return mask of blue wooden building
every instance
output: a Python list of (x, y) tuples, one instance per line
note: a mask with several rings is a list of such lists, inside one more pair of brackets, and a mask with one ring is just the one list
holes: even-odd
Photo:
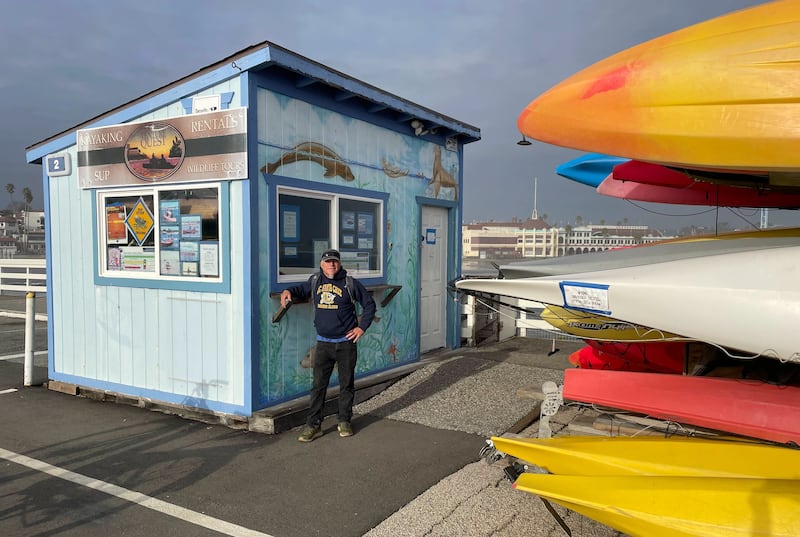
[(49, 335), (49, 379), (66, 384), (247, 419), (259, 410), (305, 396), (310, 388), (315, 339), (310, 305), (297, 304), (278, 323), (271, 320), (280, 306), (276, 294), (317, 270), (321, 251), (331, 247), (340, 249), (344, 267), (368, 286), (379, 304), (376, 321), (360, 342), (357, 375), (361, 378), (417, 361), (424, 352), (443, 347), (454, 348), (460, 344), (458, 303), (447, 298), (447, 283), (459, 273), (464, 145), (480, 138), (479, 129), (403, 99), (265, 41), (27, 148), (27, 162), (42, 165), (46, 217)]

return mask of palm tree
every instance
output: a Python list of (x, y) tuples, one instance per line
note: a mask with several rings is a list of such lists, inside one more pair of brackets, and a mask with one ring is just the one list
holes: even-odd
[(10, 196), (11, 200), (11, 207), (13, 211), (13, 205), (14, 201), (13, 200), (13, 195), (15, 190), (15, 186), (13, 183), (9, 183), (6, 185), (6, 189)]
[(578, 215), (579, 216), (576, 216), (575, 222), (577, 226), (581, 226), (583, 220), (582, 216)]
[(26, 212), (29, 211), (30, 207), (30, 203), (32, 202), (33, 198), (32, 192), (31, 192), (30, 188), (26, 187), (23, 190), (23, 198), (25, 202), (25, 206)]

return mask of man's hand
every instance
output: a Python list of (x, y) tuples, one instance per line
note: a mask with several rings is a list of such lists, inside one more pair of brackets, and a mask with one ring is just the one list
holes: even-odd
[(281, 307), (286, 308), (287, 304), (292, 301), (291, 293), (287, 290), (283, 290), (280, 296)]
[(365, 332), (359, 327), (355, 327), (346, 334), (347, 339), (351, 340), (355, 344)]

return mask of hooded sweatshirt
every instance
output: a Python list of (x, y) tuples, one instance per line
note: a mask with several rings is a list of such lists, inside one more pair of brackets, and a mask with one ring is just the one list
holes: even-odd
[(311, 282), (312, 276), (303, 284), (288, 288), (292, 296), (304, 299), (311, 297), (315, 308), (314, 325), (318, 335), (326, 338), (335, 339), (344, 337), (349, 331), (357, 326), (366, 331), (373, 321), (376, 311), (376, 305), (372, 297), (363, 285), (356, 279), (352, 279), (354, 288), (352, 292), (354, 299), (361, 304), (363, 310), (360, 320), (356, 316), (355, 304), (351, 300), (346, 285), (347, 271), (343, 267), (331, 278), (327, 278), (324, 272), (320, 272), (312, 298)]

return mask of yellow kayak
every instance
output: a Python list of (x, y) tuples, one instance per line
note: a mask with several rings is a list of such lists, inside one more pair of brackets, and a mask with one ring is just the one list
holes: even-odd
[(634, 537), (671, 537), (682, 536), (705, 537), (737, 537), (746, 536), (797, 537), (800, 533), (800, 481), (775, 479), (669, 476), (590, 476), (538, 474), (524, 473), (515, 481), (515, 488), (549, 499)]
[(554, 305), (547, 305), (540, 314), (541, 318), (557, 329), (575, 336), (600, 341), (688, 341), (689, 339), (675, 334), (603, 316)]
[(708, 439), (681, 437), (576, 437), (534, 438), (521, 439), (498, 437), (490, 438), (496, 450), (543, 468), (554, 474), (592, 476), (631, 475), (705, 477), (725, 477), (800, 480), (800, 450), (775, 445), (729, 439)]
[(800, 131), (800, 86), (797, 82), (797, 67), (800, 56), (800, 1), (784, 0), (756, 6), (703, 22), (643, 43), (604, 59), (575, 74), (534, 99), (520, 114), (517, 127), (527, 137), (565, 147), (661, 164), (726, 171), (731, 170), (776, 174), (775, 183), (798, 184)]
[(753, 238), (770, 238), (793, 237), (800, 237), (800, 228), (796, 227), (787, 227), (785, 228), (774, 228), (743, 231), (732, 231), (715, 234), (706, 234), (682, 237), (678, 237), (644, 245), (636, 246), (637, 248), (650, 246), (660, 244), (693, 242), (699, 242), (713, 240), (729, 240)]

